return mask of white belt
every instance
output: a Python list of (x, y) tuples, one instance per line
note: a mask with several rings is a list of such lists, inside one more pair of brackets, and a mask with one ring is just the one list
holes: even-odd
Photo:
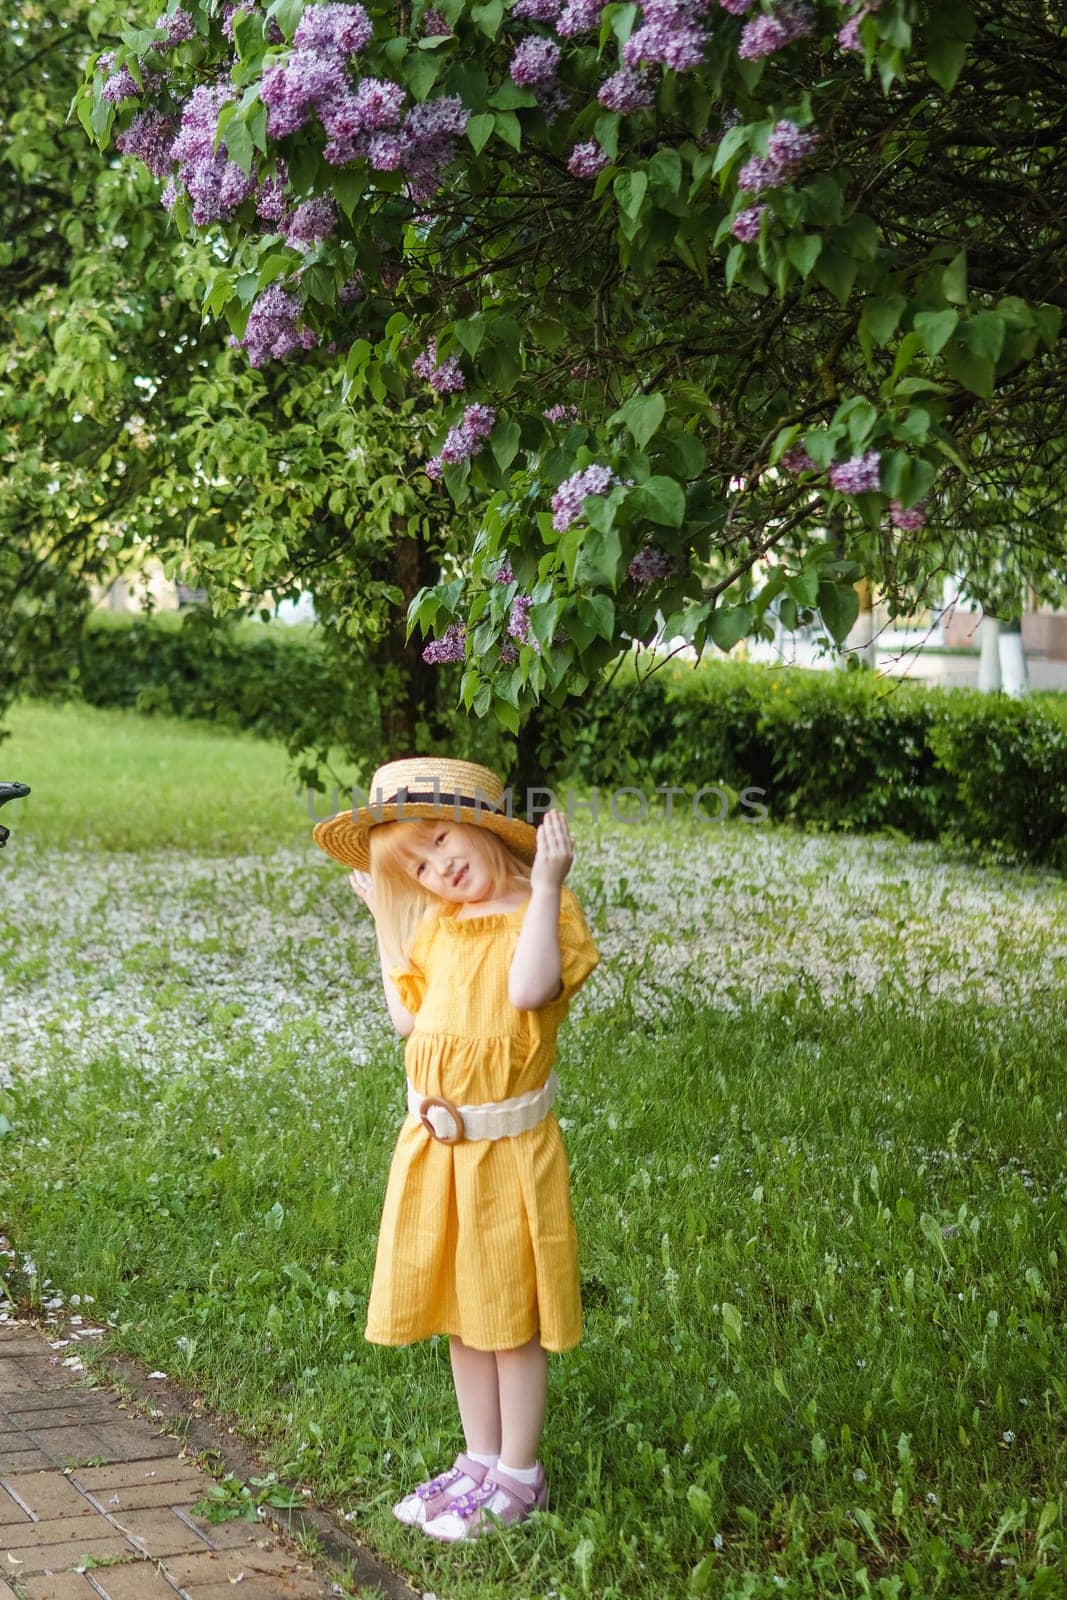
[(553, 1068), (544, 1084), (537, 1090), (496, 1102), (457, 1106), (447, 1098), (439, 1096), (423, 1096), (407, 1078), (407, 1102), (409, 1114), (420, 1120), (429, 1133), (440, 1142), (454, 1144), (466, 1140), (494, 1139), (529, 1131), (547, 1116), (559, 1088), (559, 1081)]

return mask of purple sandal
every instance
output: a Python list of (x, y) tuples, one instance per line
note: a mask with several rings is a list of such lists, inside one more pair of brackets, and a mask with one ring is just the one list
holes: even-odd
[(421, 1525), (444, 1512), (457, 1497), (452, 1487), (461, 1477), (466, 1476), (474, 1481), (476, 1487), (480, 1487), (489, 1469), (483, 1464), (461, 1451), (450, 1469), (420, 1484), (408, 1495), (393, 1507), (393, 1513), (399, 1521), (409, 1525)]
[[(531, 1514), (547, 1506), (548, 1494), (546, 1477), (542, 1466), (537, 1482), (533, 1485), (524, 1484), (495, 1468), (489, 1469), (480, 1485), (462, 1495), (452, 1497), (435, 1517), (428, 1517), (422, 1529), (429, 1537), (448, 1542), (464, 1541), (479, 1538), (495, 1529), (526, 1521)], [(497, 1491), (503, 1491), (507, 1498), (504, 1506), (496, 1513), (487, 1509)]]

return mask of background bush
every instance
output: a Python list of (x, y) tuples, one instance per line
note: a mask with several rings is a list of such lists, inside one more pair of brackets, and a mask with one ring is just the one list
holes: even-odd
[[(963, 846), (994, 861), (1027, 861), (1067, 871), (1067, 696), (1041, 693), (1018, 700), (855, 673), (811, 672), (716, 659), (692, 668), (671, 661), (639, 679), (629, 655), (586, 697), (560, 711), (541, 707), (540, 765), (561, 798), (567, 784), (601, 788), (605, 807), (615, 787), (673, 785), (686, 789), (683, 805), (705, 784), (758, 789), (772, 819), (818, 829), (881, 830)], [(92, 703), (210, 720), (283, 742), (292, 757), (305, 757), (301, 782), (320, 776), (325, 751), (340, 748), (368, 779), (384, 755), (375, 663), (351, 655), (342, 663), (324, 647), (312, 625), (221, 624), (196, 610), (150, 618), (96, 614), (85, 627), (79, 660), (64, 691)], [(475, 722), (457, 709), (449, 725), (448, 751), (508, 771), (507, 736), (494, 724)], [(461, 666), (443, 665), (442, 699), (457, 702)]]

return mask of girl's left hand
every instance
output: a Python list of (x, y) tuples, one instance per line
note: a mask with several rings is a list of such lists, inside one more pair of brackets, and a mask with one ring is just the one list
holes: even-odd
[(559, 811), (547, 811), (537, 829), (535, 857), (530, 874), (531, 889), (538, 887), (557, 888), (561, 885), (573, 861), (574, 849), (565, 814)]

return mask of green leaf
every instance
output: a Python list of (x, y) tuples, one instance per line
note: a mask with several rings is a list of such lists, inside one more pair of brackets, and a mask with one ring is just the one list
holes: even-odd
[(930, 75), (946, 93), (950, 93), (953, 88), (966, 59), (967, 45), (964, 41), (945, 38), (930, 40), (926, 55), (926, 66)]
[(653, 476), (631, 492), (629, 504), (635, 516), (644, 517), (663, 526), (680, 527), (685, 518), (685, 496), (682, 487), (676, 480), (662, 476)]
[(606, 112), (597, 118), (594, 131), (597, 142), (614, 161), (618, 154), (618, 142), (620, 117), (618, 112)]
[(858, 270), (858, 262), (854, 257), (833, 246), (823, 249), (814, 267), (814, 276), (819, 283), (833, 294), (840, 304), (844, 305), (849, 298)]
[(457, 320), (452, 326), (456, 338), (468, 355), (474, 358), (477, 354), (488, 331), (488, 320), (479, 313), (470, 318)]
[(495, 112), (495, 124), (498, 135), (515, 150), (520, 151), (522, 132), (519, 118), (515, 112), (505, 110)]
[(841, 586), (824, 579), (819, 584), (817, 597), (819, 612), (831, 636), (837, 645), (842, 645), (856, 619), (859, 609), (859, 594), (852, 585)]
[(958, 335), (967, 345), (972, 353), (989, 361), (995, 365), (1004, 346), (1005, 326), (1003, 318), (993, 311), (985, 310), (976, 313), (959, 325)]
[(487, 3), (472, 7), (471, 16), (477, 27), (490, 39), (494, 39), (499, 31), (504, 15), (504, 9), (503, 0), (487, 0)]
[(657, 151), (648, 164), (647, 173), (649, 183), (656, 198), (662, 201), (668, 201), (678, 195), (682, 181), (682, 164), (680, 155), (676, 149), (667, 147)]
[(642, 169), (623, 171), (616, 175), (613, 187), (616, 198), (623, 213), (635, 221), (637, 218), (644, 200), (648, 184), (647, 173)]
[(818, 233), (806, 234), (793, 233), (789, 237), (786, 248), (789, 260), (805, 281), (810, 275), (823, 249), (823, 239)]
[(719, 142), (715, 155), (712, 173), (716, 174), (747, 144), (750, 130), (745, 124), (741, 123), (730, 128)]
[(920, 336), (924, 348), (931, 357), (938, 355), (954, 331), (959, 321), (959, 312), (950, 308), (936, 312), (921, 312), (916, 314), (913, 320), (914, 329)]
[(403, 79), (415, 99), (420, 102), (424, 100), (435, 82), (443, 64), (441, 57), (426, 53), (413, 52), (407, 60), (403, 69)]
[(861, 323), (869, 332), (871, 337), (880, 348), (885, 348), (896, 330), (907, 304), (906, 298), (898, 293), (887, 297), (871, 297), (864, 301)]
[(594, 634), (599, 636), (610, 642), (614, 636), (615, 614), (615, 604), (610, 596), (602, 593), (597, 593), (586, 596), (581, 596), (578, 601), (578, 611), (583, 621), (593, 629)]
[(955, 305), (967, 305), (967, 256), (966, 249), (962, 249), (942, 272), (941, 286), (945, 299)]
[(276, 21), (287, 42), (291, 41), (304, 10), (304, 0), (274, 0), (267, 8), (267, 16)]
[(533, 90), (516, 84), (511, 78), (504, 80), (488, 99), (488, 105), (494, 109), (507, 110), (534, 107), (539, 103)]
[(991, 399), (994, 379), (994, 363), (987, 358), (977, 354), (962, 340), (954, 338), (945, 351), (945, 363), (948, 371), (964, 388), (982, 398)]
[(748, 634), (753, 620), (752, 606), (745, 604), (724, 607), (716, 607), (708, 621), (707, 632), (714, 644), (720, 649), (727, 652), (740, 640)]
[(496, 423), (492, 431), (490, 442), (493, 455), (502, 471), (506, 472), (514, 459), (518, 449), (521, 431), (519, 424), (512, 420)]
[(481, 113), (470, 118), (467, 125), (466, 131), (468, 139), (476, 154), (480, 154), (491, 135), (495, 124), (495, 119), (492, 113)]
[(625, 424), (640, 450), (644, 448), (657, 431), (665, 416), (666, 404), (663, 394), (635, 395), (623, 406), (618, 414)]

